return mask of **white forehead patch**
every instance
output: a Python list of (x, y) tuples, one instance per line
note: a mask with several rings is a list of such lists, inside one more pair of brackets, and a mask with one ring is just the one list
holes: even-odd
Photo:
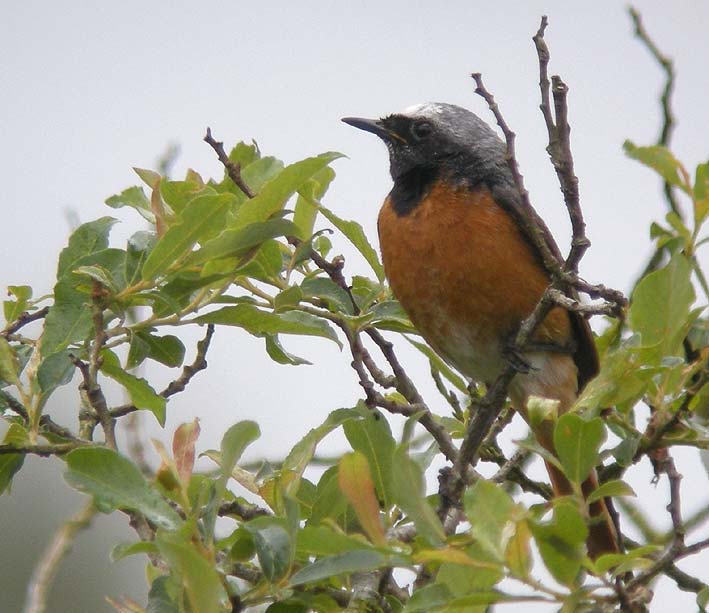
[(398, 114), (409, 117), (429, 117), (442, 114), (445, 111), (442, 104), (428, 102), (409, 106)]

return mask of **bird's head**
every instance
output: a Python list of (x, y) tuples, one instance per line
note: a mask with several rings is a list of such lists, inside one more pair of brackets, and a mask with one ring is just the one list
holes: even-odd
[(481, 174), (504, 165), (504, 145), (490, 127), (473, 113), (461, 107), (444, 103), (425, 103), (410, 107), (400, 112), (376, 120), (346, 116), (342, 121), (352, 126), (375, 134), (385, 142), (389, 151), (391, 176), (395, 180), (414, 169), (447, 166), (452, 170), (471, 171)]

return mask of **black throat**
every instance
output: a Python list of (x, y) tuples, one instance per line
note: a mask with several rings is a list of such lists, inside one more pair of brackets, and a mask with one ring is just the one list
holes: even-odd
[(416, 167), (397, 178), (389, 195), (392, 207), (395, 213), (400, 217), (408, 215), (422, 200), (430, 190), (433, 184), (438, 177), (440, 172), (440, 167), (430, 166), (428, 167)]

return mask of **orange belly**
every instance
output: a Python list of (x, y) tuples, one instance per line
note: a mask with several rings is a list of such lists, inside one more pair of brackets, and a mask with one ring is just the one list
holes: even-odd
[[(379, 214), (378, 227), (384, 267), (393, 291), (417, 328), (435, 350), (452, 365), (472, 379), (485, 382), (493, 380), (503, 366), (502, 350), (523, 319), (531, 313), (549, 282), (546, 273), (512, 219), (496, 204), (486, 187), (473, 191), (464, 186), (455, 189), (438, 182), (424, 199), (407, 215), (398, 217), (387, 198)], [(567, 312), (558, 308), (553, 310), (535, 333), (538, 340), (567, 344), (572, 336)]]

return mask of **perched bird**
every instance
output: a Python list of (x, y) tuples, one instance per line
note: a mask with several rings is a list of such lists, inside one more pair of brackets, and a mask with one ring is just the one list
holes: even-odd
[[(388, 149), (393, 188), (385, 199), (378, 218), (378, 229), (384, 269), (394, 294), (428, 344), (447, 362), (474, 381), (491, 384), (510, 359), (525, 365), (512, 381), (509, 394), (515, 408), (527, 420), (527, 401), (531, 395), (559, 400), (559, 413), (569, 410), (586, 383), (598, 373), (598, 359), (588, 322), (580, 314), (555, 307), (538, 327), (527, 350), (520, 356), (510, 355), (511, 343), (522, 321), (531, 313), (551, 280), (540, 255), (521, 224), (519, 196), (506, 160), (506, 147), (492, 129), (472, 112), (449, 103), (424, 103), (378, 120), (348, 117), (343, 122), (381, 137)], [(591, 504), (592, 522), (587, 546), (590, 557), (618, 550), (617, 534), (604, 500)], [(556, 467), (547, 464), (555, 495), (571, 493), (570, 482)], [(553, 425), (548, 420), (534, 430), (539, 443), (554, 454)], [(536, 217), (549, 248), (560, 257), (559, 250), (544, 223)], [(586, 493), (598, 486), (594, 473), (582, 487)]]

